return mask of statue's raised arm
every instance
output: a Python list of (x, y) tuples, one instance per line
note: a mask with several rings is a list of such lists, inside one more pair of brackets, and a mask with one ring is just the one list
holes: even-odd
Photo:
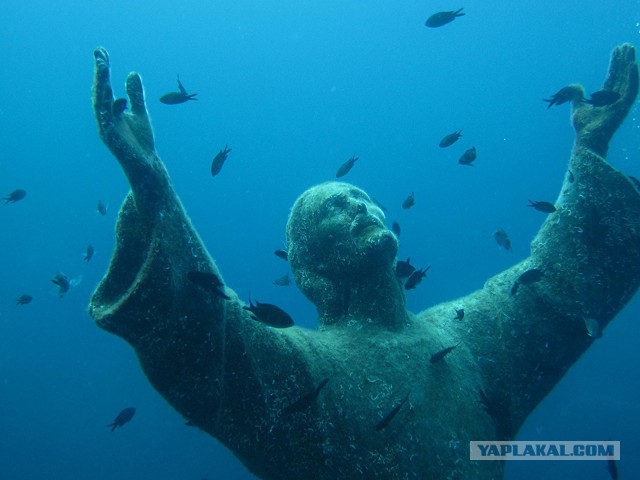
[[(234, 428), (253, 428), (268, 421), (267, 413), (271, 408), (263, 381), (276, 382), (278, 388), (291, 386), (292, 378), (311, 384), (310, 375), (301, 356), (305, 344), (292, 339), (289, 331), (272, 329), (254, 320), (233, 291), (224, 285), (220, 274), (194, 228), (172, 186), (166, 170), (155, 150), (153, 133), (146, 107), (141, 79), (137, 73), (130, 73), (125, 84), (130, 107), (124, 99), (115, 99), (111, 89), (109, 57), (105, 49), (99, 48), (94, 51), (95, 67), (93, 103), (100, 136), (119, 162), (128, 178), (131, 190), (120, 210), (116, 230), (116, 247), (107, 273), (92, 296), (89, 311), (99, 326), (123, 338), (133, 346), (147, 376), (156, 389), (191, 423), (217, 436), (224, 437), (230, 446), (236, 441)], [(260, 355), (264, 362), (256, 361), (254, 355)]]
[(607, 78), (599, 94), (593, 97), (605, 99), (590, 106), (581, 86), (576, 84), (565, 88), (573, 90), (572, 119), (576, 132), (576, 139), (560, 194), (551, 212), (531, 245), (531, 256), (520, 264), (488, 281), (483, 289), (458, 302), (468, 306), (464, 324), (456, 329), (459, 334), (464, 330), (466, 339), (483, 373), (486, 392), (500, 436), (512, 437), (528, 415), (630, 299), (640, 285), (640, 196), (637, 183), (614, 168), (604, 158), (611, 138), (630, 110), (638, 94), (638, 69), (634, 46), (626, 44), (613, 49)]
[(640, 282), (640, 195), (635, 184), (604, 160), (609, 141), (629, 111), (638, 92), (638, 69), (632, 45), (615, 48), (603, 92), (584, 103), (584, 90), (578, 85), (569, 86), (577, 137), (562, 190), (532, 246), (531, 257), (488, 281), (480, 291), (415, 315), (406, 310), (403, 284), (397, 273), (398, 238), (385, 226), (384, 214), (365, 192), (347, 183), (328, 182), (305, 191), (293, 205), (286, 230), (289, 259), (297, 286), (318, 308), (320, 327), (316, 332), (295, 327), (273, 328), (255, 320), (224, 281), (184, 211), (155, 148), (140, 77), (132, 72), (126, 81), (130, 107), (111, 93), (108, 53), (100, 48), (95, 51), (94, 109), (102, 139), (120, 163), (132, 188), (118, 215), (116, 249), (108, 271), (91, 299), (90, 312), (100, 326), (132, 344), (151, 383), (189, 422), (222, 441), (261, 479), (494, 479), (502, 476), (503, 462), (469, 462), (468, 441), (512, 438), (526, 417), (636, 291)]

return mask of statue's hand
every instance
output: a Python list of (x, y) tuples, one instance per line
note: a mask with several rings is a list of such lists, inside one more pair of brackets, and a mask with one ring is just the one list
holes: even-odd
[(609, 141), (627, 115), (635, 100), (638, 92), (638, 68), (635, 49), (631, 44), (623, 44), (613, 50), (607, 77), (604, 82), (602, 90), (613, 91), (620, 95), (619, 99), (609, 105), (603, 106), (592, 106), (586, 103), (574, 102), (574, 108), (572, 119), (577, 136), (577, 144), (592, 150), (602, 156), (606, 155)]
[[(148, 114), (146, 109), (142, 84), (140, 77), (136, 72), (130, 73), (125, 84), (130, 104), (130, 111), (125, 111), (126, 99), (114, 99), (110, 81), (110, 64), (107, 51), (100, 46), (94, 51), (95, 65), (95, 72), (93, 96), (94, 109), (101, 137), (106, 144), (116, 155), (120, 161), (132, 161), (134, 157), (144, 157), (155, 154), (153, 133)], [(126, 158), (122, 159), (123, 153)]]
[(127, 111), (126, 99), (115, 99), (110, 81), (110, 65), (108, 53), (104, 48), (100, 47), (94, 50), (95, 70), (93, 93), (93, 106), (101, 138), (120, 163), (128, 178), (138, 209), (153, 209), (157, 207), (159, 198), (166, 190), (168, 183), (168, 176), (162, 162), (155, 152), (153, 130), (146, 108), (141, 77), (135, 72), (129, 73), (126, 83), (126, 89), (130, 105)]

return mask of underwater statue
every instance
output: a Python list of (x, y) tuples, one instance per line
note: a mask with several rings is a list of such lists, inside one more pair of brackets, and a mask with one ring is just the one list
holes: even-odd
[(108, 271), (92, 296), (89, 312), (100, 327), (121, 337), (134, 348), (144, 371), (155, 388), (187, 421), (221, 441), (257, 476), (264, 479), (495, 479), (503, 476), (504, 461), (469, 461), (469, 440), (512, 439), (527, 417), (595, 339), (594, 326), (603, 329), (632, 297), (640, 284), (640, 193), (630, 179), (605, 162), (608, 144), (632, 106), (638, 92), (638, 68), (633, 45), (615, 48), (603, 89), (621, 94), (613, 104), (597, 107), (574, 100), (572, 116), (576, 139), (561, 193), (534, 241), (529, 258), (488, 280), (481, 290), (417, 314), (406, 311), (403, 283), (395, 274), (398, 240), (385, 226), (383, 213), (365, 192), (347, 183), (328, 182), (305, 191), (294, 204), (286, 229), (288, 256), (296, 285), (317, 307), (320, 326), (314, 331), (297, 327), (273, 328), (255, 320), (224, 280), (191, 223), (158, 156), (139, 75), (131, 72), (125, 84), (131, 108), (122, 110), (112, 92), (108, 54), (102, 47), (95, 50), (94, 108), (101, 138), (122, 166), (131, 187), (118, 216), (115, 251)]

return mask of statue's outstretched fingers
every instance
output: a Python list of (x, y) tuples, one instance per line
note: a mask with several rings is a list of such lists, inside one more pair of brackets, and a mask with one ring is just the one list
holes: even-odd
[(619, 97), (612, 96), (612, 100), (601, 103), (594, 103), (591, 98), (588, 102), (592, 104), (573, 109), (573, 122), (577, 135), (577, 144), (602, 156), (606, 156), (610, 139), (626, 117), (634, 103), (638, 93), (638, 65), (636, 61), (635, 48), (628, 43), (615, 48), (612, 53), (608, 71), (603, 86), (603, 90), (617, 93)]
[(104, 47), (98, 47), (94, 49), (95, 70), (96, 76), (102, 80), (109, 81), (109, 75), (110, 63), (108, 53)]
[(137, 115), (143, 114), (147, 114), (144, 96), (142, 81), (138, 73), (132, 71), (128, 76), (126, 82), (126, 88), (128, 96), (129, 96), (131, 112)]
[(94, 60), (95, 64), (94, 71), (93, 101), (95, 114), (101, 131), (104, 133), (104, 129), (107, 128), (113, 124), (112, 104), (114, 99), (110, 81), (110, 65), (108, 53), (104, 48), (99, 47), (94, 50)]
[(141, 78), (137, 72), (131, 72), (128, 76), (126, 82), (126, 88), (130, 103), (130, 108), (131, 114), (127, 116), (128, 125), (134, 133), (138, 142), (144, 149), (147, 153), (154, 152), (154, 138), (153, 131), (145, 104), (144, 91)]
[(616, 91), (624, 96), (629, 93), (634, 92), (628, 92), (629, 88), (634, 86), (637, 91), (638, 77), (638, 73), (636, 61), (636, 54), (635, 47), (630, 44), (625, 44), (615, 48), (612, 53), (608, 75), (604, 83), (604, 89)]
[(626, 68), (624, 68), (626, 88), (623, 89), (622, 94), (626, 103), (628, 103), (630, 107), (637, 97), (639, 85), (639, 73), (636, 55), (636, 51), (635, 47), (629, 44), (625, 44), (621, 49), (620, 56), (622, 57), (622, 61)]

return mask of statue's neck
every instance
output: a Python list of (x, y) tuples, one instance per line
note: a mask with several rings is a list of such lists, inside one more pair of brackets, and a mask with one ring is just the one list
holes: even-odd
[(402, 283), (398, 280), (393, 271), (381, 273), (377, 271), (375, 275), (363, 275), (356, 279), (343, 278), (330, 284), (330, 295), (326, 295), (321, 303), (317, 305), (320, 317), (320, 324), (324, 326), (334, 325), (347, 326), (353, 326), (357, 328), (380, 327), (395, 330), (401, 329), (407, 324), (409, 317), (405, 307), (405, 298)]

